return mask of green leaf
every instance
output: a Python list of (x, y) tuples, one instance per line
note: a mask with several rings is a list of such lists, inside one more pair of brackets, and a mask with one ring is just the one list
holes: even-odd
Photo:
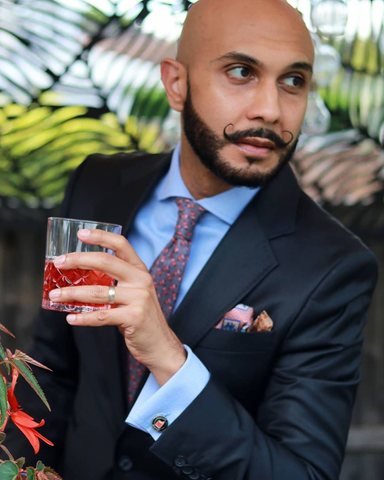
[(39, 472), (37, 474), (37, 480), (49, 480), (48, 478), (43, 471)]
[(52, 110), (46, 107), (42, 108), (37, 108), (25, 113), (21, 116), (11, 122), (8, 122), (7, 128), (4, 130), (3, 134), (6, 134), (10, 131), (14, 131), (27, 128), (40, 123), (50, 112)]
[[(13, 354), (10, 349), (6, 348), (5, 351), (6, 359), (4, 363), (4, 364), (6, 367), (8, 375), (12, 374), (11, 373), (11, 361), (9, 361), (13, 358)], [(7, 388), (11, 387), (10, 386), (9, 384)]]
[(5, 461), (4, 463), (0, 465), (0, 479), (3, 480), (15, 480), (19, 474), (19, 467), (14, 462), (10, 461)]
[(22, 469), (25, 463), (25, 457), (21, 457), (15, 460), (15, 461), (19, 468), (20, 469)]
[(36, 480), (35, 469), (31, 467), (28, 467), (27, 470), (27, 480)]
[(6, 437), (6, 434), (4, 432), (0, 432), (0, 445), (2, 444)]
[(54, 473), (47, 473), (45, 474), (48, 480), (62, 480), (60, 476)]
[(15, 354), (13, 357), (14, 360), (19, 360), (36, 366), (47, 370), (52, 371), (52, 370), (41, 363), (35, 360), (31, 357), (24, 353), (19, 350), (15, 350)]
[(58, 475), (57, 472), (50, 467), (45, 467), (44, 470), (45, 473), (51, 473), (57, 475)]
[(1, 415), (0, 422), (0, 428), (3, 426), (6, 420), (7, 416), (7, 387), (2, 375), (0, 375), (0, 417)]
[[(10, 369), (8, 361), (6, 361), (7, 354), (6, 353), (2, 345), (1, 340), (0, 343), (0, 359), (3, 361), (5, 361), (5, 366), (7, 370), (8, 376), (10, 373)], [(7, 331), (7, 330), (4, 326), (0, 324), (0, 330), (2, 330), (8, 333), (14, 337), (14, 336), (11, 332)]]
[(27, 110), (27, 108), (21, 105), (13, 104), (9, 104), (4, 107), (4, 111), (8, 118), (9, 117), (17, 117), (20, 115), (24, 114)]
[(21, 361), (13, 359), (11, 359), (10, 364), (15, 367), (18, 371), (35, 391), (40, 398), (47, 407), (50, 412), (51, 409), (43, 391), (37, 381), (30, 369), (30, 368)]
[(36, 470), (39, 472), (44, 470), (45, 466), (41, 461), (38, 461), (36, 465)]
[(1, 360), (5, 361), (4, 360), (6, 359), (6, 353), (0, 341), (0, 356)]
[(45, 467), (44, 470), (44, 472), (46, 476), (49, 480), (62, 480), (60, 476), (52, 469), (49, 467)]
[(1, 330), (8, 334), (14, 338), (15, 338), (14, 334), (7, 329), (4, 325), (0, 324), (0, 330)]

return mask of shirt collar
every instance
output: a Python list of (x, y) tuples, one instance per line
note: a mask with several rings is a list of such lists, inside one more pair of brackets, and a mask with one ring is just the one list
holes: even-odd
[[(252, 189), (245, 187), (233, 187), (231, 189), (211, 197), (198, 200), (197, 203), (208, 211), (228, 224), (232, 225), (246, 206), (254, 197), (261, 188)], [(163, 201), (173, 197), (183, 197), (191, 199), (196, 202), (196, 201), (190, 193), (183, 181), (180, 170), (180, 142), (176, 147), (172, 156), (170, 168), (163, 180), (159, 186), (158, 195), (158, 200)]]

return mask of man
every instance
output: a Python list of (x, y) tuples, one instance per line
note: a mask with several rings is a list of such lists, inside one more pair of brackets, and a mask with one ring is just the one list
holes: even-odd
[[(335, 480), (339, 477), (356, 389), (359, 382), (364, 318), (377, 277), (376, 261), (361, 242), (316, 205), (299, 189), (288, 163), (295, 148), (305, 112), (313, 62), (312, 40), (298, 13), (282, 0), (201, 0), (190, 9), (180, 41), (177, 60), (165, 59), (162, 63), (162, 78), (171, 107), (182, 113), (182, 145), (171, 155), (92, 155), (80, 167), (71, 180), (62, 211), (63, 216), (124, 223), (124, 237), (90, 230), (78, 234), (84, 242), (104, 245), (116, 252), (115, 258), (105, 254), (71, 254), (55, 260), (60, 269), (79, 267), (104, 271), (118, 281), (116, 288), (74, 287), (51, 292), (52, 300), (117, 304), (117, 308), (66, 317), (62, 313), (41, 312), (32, 355), (53, 369), (53, 373), (36, 372), (53, 409), (49, 416), (36, 406), (34, 417), (46, 417), (47, 424), (42, 433), (55, 443), (54, 449), (44, 445), (38, 457), (61, 472), (66, 480), (91, 479), (170, 479), (177, 478), (228, 480)], [(186, 216), (178, 217), (178, 199), (188, 197), (193, 209), (195, 232), (185, 254), (181, 285), (161, 284), (163, 249), (175, 231), (183, 230)], [(254, 331), (244, 322), (236, 332), (236, 311), (267, 313), (268, 331)], [(130, 368), (128, 383), (123, 376), (128, 364)], [(161, 251), (154, 270), (148, 271)], [(150, 372), (148, 379), (140, 364)]]

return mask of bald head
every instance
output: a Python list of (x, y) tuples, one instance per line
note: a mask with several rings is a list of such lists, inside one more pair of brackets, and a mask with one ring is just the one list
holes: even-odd
[(241, 42), (251, 44), (260, 40), (267, 41), (278, 48), (280, 43), (291, 44), (293, 49), (300, 46), (309, 61), (313, 62), (313, 44), (308, 30), (299, 13), (284, 0), (200, 0), (191, 7), (187, 16), (179, 43), (177, 59), (187, 67), (193, 66), (194, 62), (205, 53), (208, 54), (213, 50), (217, 51), (220, 44), (225, 51), (226, 45), (228, 51), (233, 50), (233, 38)]
[(223, 191), (230, 185), (260, 186), (271, 180), (283, 167), (292, 155), (296, 145), (305, 113), (314, 59), (313, 44), (309, 33), (299, 13), (283, 0), (199, 0), (189, 11), (179, 43), (177, 60), (166, 58), (162, 63), (162, 78), (170, 105), (175, 110), (182, 112), (181, 163), (182, 178), (196, 199)]

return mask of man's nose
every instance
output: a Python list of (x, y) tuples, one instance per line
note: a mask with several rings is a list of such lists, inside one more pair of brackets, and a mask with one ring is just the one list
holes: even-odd
[(281, 99), (279, 94), (278, 87), (275, 82), (264, 80), (257, 84), (250, 94), (250, 102), (247, 111), (247, 116), (248, 120), (261, 120), (264, 124), (275, 125), (280, 121), (281, 115)]

